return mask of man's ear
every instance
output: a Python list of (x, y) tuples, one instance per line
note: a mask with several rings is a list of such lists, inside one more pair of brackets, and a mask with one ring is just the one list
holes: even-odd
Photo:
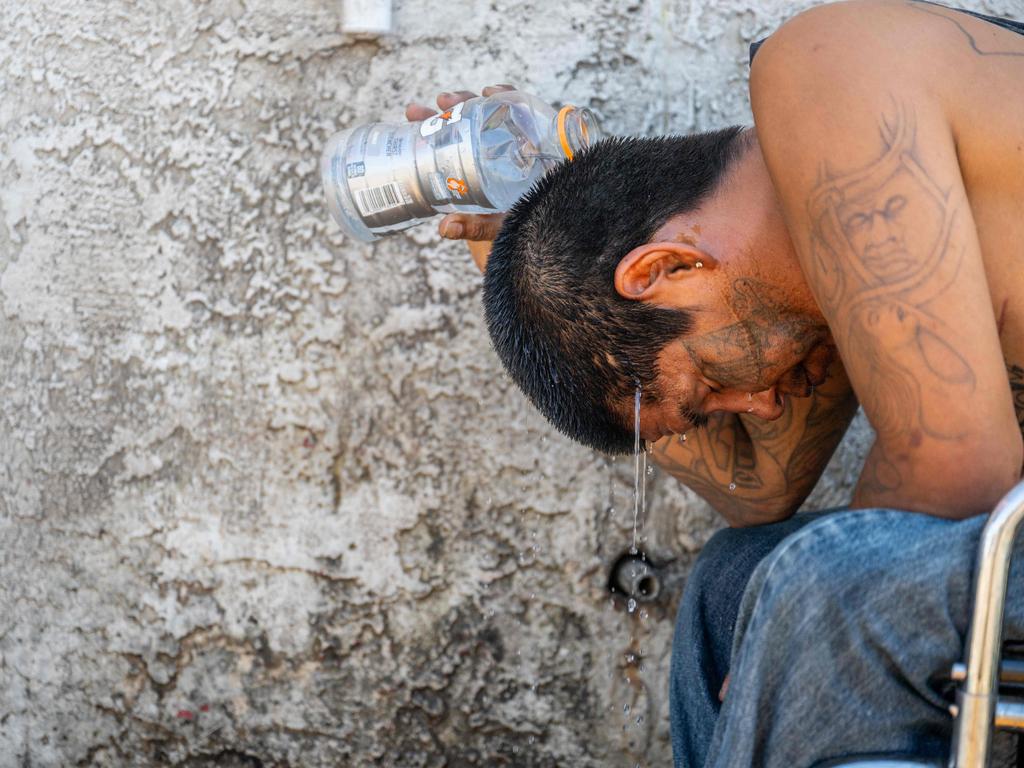
[(653, 242), (638, 246), (621, 259), (616, 269), (614, 280), (616, 292), (625, 299), (651, 301), (660, 298), (675, 287), (679, 281), (691, 278), (701, 270), (714, 268), (718, 263), (704, 251), (684, 243), (674, 242)]

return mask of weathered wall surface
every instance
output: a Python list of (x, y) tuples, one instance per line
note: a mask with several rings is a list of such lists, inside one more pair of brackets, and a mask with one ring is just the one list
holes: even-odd
[[(688, 564), (718, 523), (694, 497), (653, 476), (644, 545), (664, 567), (661, 598), (631, 614), (605, 592), (609, 566), (631, 541), (631, 461), (602, 459), (553, 433), (503, 377), (482, 327), (478, 275), (459, 245), (440, 242), (428, 226), (370, 247), (346, 242), (323, 208), (316, 158), (329, 133), (354, 121), (400, 117), (404, 102), (445, 90), (511, 80), (547, 98), (589, 104), (613, 132), (685, 131), (747, 120), (746, 43), (769, 32), (798, 6), (749, 0), (542, 3), (525, 0), (397, 0), (393, 38), (363, 42), (340, 34), (340, 3), (318, 0), (188, 0), (87, 2), (0, 2), (0, 766), (555, 766), (668, 765), (665, 681), (673, 612)], [(816, 493), (816, 503), (833, 503), (847, 494), (866, 434), (859, 426)], [(1010, 13), (1013, 0), (990, 0), (988, 9)]]

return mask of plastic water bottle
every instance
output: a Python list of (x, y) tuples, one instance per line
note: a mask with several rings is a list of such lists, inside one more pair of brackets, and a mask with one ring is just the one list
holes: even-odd
[(475, 97), (421, 122), (363, 124), (333, 135), (322, 153), (321, 172), (329, 210), (347, 235), (368, 242), (419, 224), (440, 212), (488, 213), (508, 210), (545, 172), (601, 138), (598, 122), (590, 110), (569, 105), (556, 110), (536, 97), (520, 91), (504, 91), (488, 97)]

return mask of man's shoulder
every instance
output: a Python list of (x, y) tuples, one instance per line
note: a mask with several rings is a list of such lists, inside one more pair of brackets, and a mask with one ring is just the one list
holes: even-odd
[(814, 7), (798, 14), (786, 22), (761, 44), (751, 65), (750, 89), (752, 100), (769, 108), (775, 101), (773, 93), (798, 88), (810, 99), (828, 95), (840, 98), (848, 84), (874, 84), (890, 93), (915, 87), (933, 74), (928, 62), (941, 42), (941, 36), (927, 15), (920, 12), (921, 3), (911, 0), (849, 0)]

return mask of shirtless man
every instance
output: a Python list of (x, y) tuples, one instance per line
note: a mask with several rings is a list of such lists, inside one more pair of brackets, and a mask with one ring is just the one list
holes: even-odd
[[(450, 215), (439, 224), (444, 236), (466, 239), (485, 274), (485, 309), (495, 349), (520, 387), (560, 430), (588, 445), (611, 451), (632, 449), (634, 392), (641, 391), (641, 430), (660, 465), (709, 501), (730, 525), (707, 545), (687, 584), (674, 639), (670, 705), (676, 766), (809, 766), (823, 759), (863, 753), (947, 754), (951, 721), (940, 674), (961, 656), (974, 553), (984, 514), (1021, 478), (1024, 441), (1024, 28), (915, 0), (854, 0), (802, 12), (755, 49), (749, 84), (755, 127), (694, 136), (605, 142), (552, 172), (504, 218)], [(818, 479), (860, 402), (876, 434), (847, 512), (792, 517)], [(1011, 572), (1007, 636), (1024, 636), (1024, 572)], [(406, 114), (417, 120), (430, 111), (413, 104)], [(470, 94), (440, 97), (442, 109)], [(728, 695), (718, 699), (728, 673)]]

